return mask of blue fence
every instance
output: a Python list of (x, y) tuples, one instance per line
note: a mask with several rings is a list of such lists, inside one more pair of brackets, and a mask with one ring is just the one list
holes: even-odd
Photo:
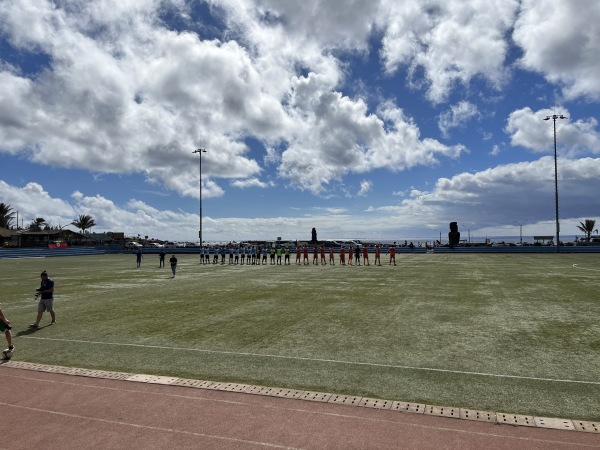
[[(114, 254), (135, 254), (136, 250), (124, 250), (122, 246), (98, 246), (94, 247), (69, 247), (60, 249), (38, 248), (6, 248), (0, 249), (0, 259), (7, 258), (42, 258), (60, 256), (72, 256)], [(556, 247), (552, 246), (483, 246), (479, 247), (457, 247), (453, 248), (443, 247), (438, 247), (428, 250), (424, 247), (396, 247), (396, 254), (435, 253), (459, 253), (463, 254), (474, 253), (516, 253), (520, 254), (543, 253), (556, 253)], [(199, 254), (199, 248), (168, 248), (164, 249), (152, 248), (145, 248), (141, 250), (145, 254), (159, 254), (162, 249), (169, 254)], [(600, 253), (600, 246), (561, 246), (560, 253)], [(295, 248), (291, 247), (291, 257), (295, 257)], [(312, 258), (313, 248), (309, 247), (309, 254)], [(387, 255), (387, 249), (382, 249), (382, 255)], [(370, 246), (369, 253), (373, 253), (374, 249)], [(334, 251), (339, 253), (339, 246)], [(211, 252), (211, 256), (215, 254)]]

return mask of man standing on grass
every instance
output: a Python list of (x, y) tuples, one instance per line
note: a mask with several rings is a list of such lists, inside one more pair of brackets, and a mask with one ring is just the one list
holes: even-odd
[(162, 248), (159, 254), (159, 268), (164, 267), (165, 263), (165, 258), (166, 254), (164, 250)]
[(142, 259), (143, 258), (141, 249), (138, 248), (136, 255), (136, 258), (137, 268), (140, 268)]
[(53, 307), (53, 303), (54, 281), (48, 277), (47, 271), (43, 271), (41, 274), (41, 281), (40, 288), (36, 289), (36, 299), (41, 296), (38, 305), (38, 312), (36, 321), (28, 327), (32, 328), (38, 328), (44, 312), (49, 312), (51, 316), (51, 321), (50, 325), (56, 325), (56, 316)]
[(171, 268), (173, 276), (173, 278), (175, 278), (177, 266), (177, 259), (174, 254), (173, 254), (169, 261), (170, 263)]

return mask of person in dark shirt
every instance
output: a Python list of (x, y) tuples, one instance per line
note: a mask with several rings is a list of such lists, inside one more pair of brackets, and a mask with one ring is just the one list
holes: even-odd
[(177, 267), (177, 259), (174, 254), (172, 256), (169, 261), (170, 263), (171, 269), (173, 274), (173, 278), (175, 278)]
[(35, 322), (30, 325), (30, 328), (38, 328), (44, 312), (49, 312), (51, 316), (51, 321), (50, 325), (56, 324), (56, 316), (53, 307), (53, 303), (54, 281), (48, 277), (47, 271), (43, 271), (40, 276), (41, 280), (40, 288), (36, 289), (36, 298), (40, 297), (38, 305), (38, 314)]

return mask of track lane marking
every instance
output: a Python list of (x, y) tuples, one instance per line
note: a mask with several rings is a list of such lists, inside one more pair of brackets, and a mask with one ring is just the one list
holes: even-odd
[[(303, 408), (292, 408), (262, 404), (253, 402), (247, 402), (174, 394), (137, 390), (68, 382), (31, 377), (4, 375), (21, 380), (29, 380), (47, 383), (51, 383), (121, 392), (140, 394), (145, 396), (149, 394), (159, 396), (223, 403), (241, 406), (255, 407), (324, 416), (338, 418), (406, 426), (445, 432), (452, 432), (478, 436), (552, 444), (571, 445), (592, 448), (600, 448), (600, 446), (569, 441), (543, 439), (466, 430), (455, 428), (421, 424), (400, 420), (392, 420), (373, 417), (363, 417), (357, 415), (308, 410)], [(178, 430), (124, 423), (123, 424), (137, 427), (179, 432)], [(64, 413), (56, 412), (56, 414), (84, 418), (112, 423), (113, 421), (105, 419), (98, 419)], [(38, 409), (0, 402), (0, 405), (36, 410)], [(294, 447), (279, 446), (275, 444), (263, 443), (267, 446), (276, 448), (295, 449)], [(181, 431), (182, 433), (210, 437), (216, 437), (199, 433)], [(233, 438), (217, 437), (215, 438), (229, 439), (241, 442), (247, 442), (256, 443), (253, 441), (246, 441)], [(163, 385), (152, 385), (159, 389), (163, 388)], [(226, 393), (224, 394), (245, 395), (242, 393)], [(377, 411), (385, 414), (390, 411)], [(124, 380), (109, 380), (113, 381), (126, 381)], [(120, 424), (122, 422), (114, 421)], [(533, 428), (539, 430), (541, 428)]]

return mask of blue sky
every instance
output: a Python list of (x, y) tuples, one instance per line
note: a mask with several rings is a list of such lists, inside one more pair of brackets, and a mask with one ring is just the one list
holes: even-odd
[(199, 216), (199, 172), (197, 148), (207, 148), (202, 160), (203, 238), (212, 241), (255, 239), (308, 239), (314, 226), (322, 238), (402, 239), (447, 236), (449, 222), (458, 221), (461, 231), (476, 240), (495, 235), (518, 235), (520, 222), (526, 235), (554, 234), (554, 170), (552, 122), (542, 118), (555, 113), (570, 117), (557, 123), (561, 234), (580, 234), (575, 225), (586, 219), (600, 220), (600, 137), (598, 122), (600, 94), (600, 6), (597, 2), (414, 0), (343, 1), (219, 0), (204, 1), (112, 0), (82, 1), (4, 0), (0, 15), (0, 200), (17, 210), (24, 225), (41, 216), (52, 225), (66, 225), (81, 214), (91, 214), (97, 225), (93, 231), (124, 231), (127, 235), (179, 240), (197, 240)]

